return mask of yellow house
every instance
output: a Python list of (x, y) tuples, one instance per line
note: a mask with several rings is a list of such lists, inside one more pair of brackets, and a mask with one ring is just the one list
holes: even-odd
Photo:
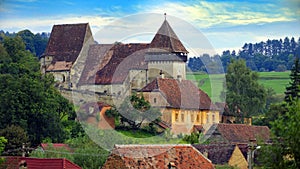
[(205, 124), (210, 124), (219, 123), (219, 112), (216, 108), (207, 94), (201, 90), (190, 81), (186, 80), (179, 79), (163, 78), (156, 78), (141, 90), (142, 93), (145, 99), (149, 101), (152, 106), (160, 108), (162, 115), (161, 120), (171, 125), (171, 132), (176, 135), (181, 133), (184, 134), (189, 134), (195, 130), (201, 129), (201, 126)]

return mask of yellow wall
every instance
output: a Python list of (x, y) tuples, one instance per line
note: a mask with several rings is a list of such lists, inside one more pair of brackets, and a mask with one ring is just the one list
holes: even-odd
[[(192, 110), (182, 109), (166, 108), (163, 113), (162, 120), (167, 122), (171, 124), (173, 127), (172, 127), (173, 133), (177, 133), (180, 132), (175, 130), (179, 127), (174, 127), (175, 126), (180, 126), (182, 132), (182, 127), (185, 127), (186, 129), (185, 131), (189, 133), (182, 133), (184, 134), (188, 134), (193, 131), (192, 130), (194, 125), (198, 125), (209, 124), (219, 123), (220, 119), (219, 118), (219, 113), (218, 111), (204, 110)], [(171, 114), (171, 117), (166, 115), (167, 114)]]
[(247, 169), (248, 164), (242, 153), (238, 147), (239, 146), (235, 146), (235, 148), (233, 152), (231, 157), (230, 158), (228, 162), (229, 165), (235, 167), (235, 166), (241, 169)]
[(219, 123), (220, 120), (218, 111), (204, 110), (195, 110), (177, 109), (170, 109), (170, 110), (172, 113), (172, 124), (192, 123), (194, 125), (210, 124)]

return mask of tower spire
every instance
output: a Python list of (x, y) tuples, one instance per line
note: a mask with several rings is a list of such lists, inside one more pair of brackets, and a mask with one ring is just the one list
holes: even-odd
[(166, 19), (166, 15), (168, 14), (164, 13), (165, 21)]

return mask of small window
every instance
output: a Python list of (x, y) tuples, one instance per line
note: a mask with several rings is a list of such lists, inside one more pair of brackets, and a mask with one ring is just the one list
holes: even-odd
[(156, 97), (155, 99), (154, 97), (154, 103), (158, 102), (157, 101)]
[(195, 114), (191, 113), (191, 122), (194, 122), (194, 115)]
[(62, 82), (66, 82), (64, 81), (66, 80), (64, 75), (62, 75)]
[(178, 122), (179, 118), (178, 116), (180, 115), (177, 113), (175, 113), (175, 121)]
[(181, 121), (184, 122), (184, 113), (182, 113), (181, 116)]
[(212, 121), (214, 124), (215, 120), (215, 115), (212, 115)]
[(196, 122), (198, 122), (199, 124), (200, 120), (200, 115), (198, 113), (196, 117)]

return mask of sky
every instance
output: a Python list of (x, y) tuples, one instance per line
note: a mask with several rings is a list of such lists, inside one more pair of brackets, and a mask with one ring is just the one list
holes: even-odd
[(164, 20), (164, 13), (167, 13), (167, 19), (177, 35), (190, 50), (191, 55), (197, 55), (205, 53), (214, 54), (216, 53), (221, 54), (223, 50), (234, 50), (238, 51), (245, 43), (254, 43), (263, 41), (288, 37), (295, 37), (297, 41), (300, 36), (300, 0), (294, 0), (215, 0), (206, 1), (202, 0), (135, 0), (83, 0), (85, 1), (73, 0), (0, 0), (0, 30), (12, 32), (17, 32), (21, 30), (28, 29), (35, 33), (42, 32), (51, 32), (52, 26), (56, 24), (81, 23), (89, 23), (95, 36), (97, 41), (101, 43), (112, 43), (116, 41), (126, 42), (150, 42), (155, 33)]

